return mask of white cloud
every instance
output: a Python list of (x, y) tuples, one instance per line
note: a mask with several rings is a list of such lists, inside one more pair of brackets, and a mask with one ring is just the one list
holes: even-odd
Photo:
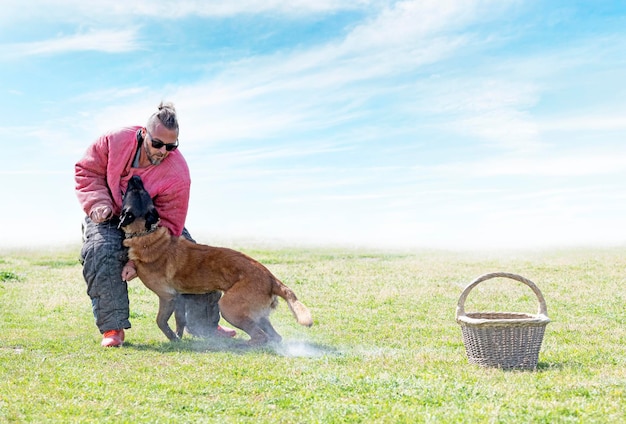
[(346, 39), (346, 47), (350, 50), (361, 50), (380, 49), (392, 45), (403, 45), (410, 49), (415, 47), (415, 42), (422, 39), (428, 39), (439, 33), (450, 33), (462, 26), (476, 16), (479, 2), (473, 1), (460, 2), (455, 0), (422, 0), (420, 1), (403, 1), (392, 3), (372, 20), (356, 27)]
[(542, 145), (539, 132), (536, 124), (528, 113), (522, 112), (516, 109), (498, 108), (494, 110), (478, 113), (468, 117), (462, 118), (453, 123), (459, 133), (472, 137), (480, 144), (507, 150), (511, 150), (517, 153), (532, 152), (539, 150)]
[(222, 18), (240, 15), (269, 14), (290, 15), (295, 16), (316, 13), (331, 13), (343, 10), (360, 10), (380, 7), (379, 4), (387, 4), (387, 1), (373, 0), (241, 0), (236, 1), (212, 0), (179, 0), (175, 2), (168, 0), (137, 0), (130, 2), (86, 2), (79, 0), (34, 0), (26, 2), (18, 0), (4, 0), (2, 4), (2, 14), (0, 14), (0, 23), (7, 25), (30, 21), (81, 24), (88, 23), (129, 23), (138, 17), (147, 17), (165, 20), (178, 19), (190, 16), (213, 17)]
[(243, 14), (276, 13), (291, 15), (297, 15), (322, 12), (326, 13), (341, 10), (361, 9), (377, 3), (376, 1), (364, 0), (343, 1), (337, 0), (321, 0), (317, 1), (305, 0), (246, 0), (233, 2), (227, 1), (182, 0), (176, 3), (176, 7), (172, 8), (171, 2), (164, 1), (154, 2), (149, 1), (136, 4), (135, 13), (164, 17), (179, 17), (193, 15), (220, 17), (225, 17)]
[(468, 178), (517, 177), (584, 177), (626, 174), (626, 151), (622, 148), (611, 152), (601, 148), (594, 150), (564, 151), (560, 149), (556, 151), (546, 150), (525, 155), (513, 155), (503, 154), (490, 156), (473, 160), (465, 160), (461, 162), (449, 162), (442, 164), (430, 166), (416, 166), (414, 170), (423, 175), (428, 175), (432, 178)]
[[(344, 123), (366, 119), (373, 112), (362, 106), (369, 101), (388, 96), (401, 96), (408, 106), (422, 92), (407, 93), (398, 88), (396, 77), (407, 72), (415, 72), (420, 66), (441, 60), (463, 46), (463, 39), (455, 35), (444, 35), (463, 27), (476, 13), (477, 4), (449, 1), (407, 2), (396, 3), (380, 2), (388, 6), (384, 12), (354, 28), (345, 38), (324, 45), (308, 46), (301, 50), (284, 51), (266, 56), (258, 56), (227, 64), (223, 73), (203, 82), (169, 88), (150, 99), (143, 96), (130, 96), (124, 103), (110, 107), (100, 104), (101, 112), (94, 112), (95, 128), (105, 130), (110, 126), (125, 125), (133, 116), (141, 124), (161, 98), (171, 99), (181, 106), (182, 137), (189, 148), (205, 146), (208, 142), (275, 137), (280, 134), (304, 134), (312, 129), (317, 131)], [(291, 2), (249, 2), (247, 10), (252, 11), (259, 7), (282, 8)], [(467, 118), (461, 130), (473, 129), (478, 132), (483, 126), (482, 118)], [(526, 133), (533, 132), (531, 127), (512, 112), (508, 112), (508, 118)], [(178, 9), (211, 7), (199, 2), (186, 2)], [(344, 3), (343, 8), (371, 6), (375, 3)], [(321, 7), (315, 2), (297, 2), (298, 7)], [(323, 7), (340, 7), (338, 2), (322, 2)], [(502, 135), (494, 129), (491, 134), (479, 134), (494, 138)], [(150, 4), (150, 9), (159, 10), (165, 3)], [(237, 6), (221, 3), (221, 7), (243, 7), (236, 1)], [(484, 94), (483, 101), (494, 101)]]
[[(284, 51), (268, 56), (253, 57), (237, 63), (230, 63), (224, 73), (202, 83), (175, 88), (170, 96), (185, 107), (185, 120), (193, 123), (186, 134), (191, 145), (206, 139), (213, 140), (251, 139), (261, 137), (271, 138), (279, 134), (291, 133), (302, 134), (311, 129), (328, 128), (343, 122), (367, 119), (368, 109), (363, 107), (364, 103), (382, 96), (415, 96), (419, 93), (401, 93), (395, 78), (407, 72), (414, 72), (423, 65), (435, 62), (451, 54), (464, 44), (457, 36), (447, 37), (443, 35), (449, 29), (450, 19), (457, 19), (451, 27), (457, 28), (472, 15), (470, 4), (454, 2), (401, 2), (394, 5), (379, 18), (364, 23), (351, 31), (344, 39), (323, 45), (309, 46), (302, 50)], [(403, 100), (410, 103), (413, 98), (409, 97)], [(464, 126), (469, 127), (473, 124), (468, 121)], [(524, 131), (531, 132), (527, 125)]]
[(612, 110), (600, 115), (595, 113), (585, 114), (576, 113), (576, 116), (570, 116), (562, 118), (542, 119), (539, 124), (542, 131), (621, 131), (626, 130), (626, 119), (623, 118), (626, 116), (626, 111), (622, 110)]
[(135, 30), (100, 30), (58, 37), (41, 41), (37, 41), (9, 44), (0, 45), (0, 51), (5, 59), (12, 58), (45, 55), (53, 55), (79, 52), (84, 51), (97, 51), (107, 53), (121, 53), (133, 51), (139, 48), (139, 43), (136, 38), (136, 34)]

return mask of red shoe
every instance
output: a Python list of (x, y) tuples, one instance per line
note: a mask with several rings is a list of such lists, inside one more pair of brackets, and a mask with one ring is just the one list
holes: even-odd
[(119, 347), (123, 344), (125, 336), (123, 328), (118, 330), (112, 330), (106, 331), (103, 335), (103, 339), (101, 343), (101, 347)]
[(216, 336), (220, 337), (229, 338), (235, 337), (236, 333), (236, 331), (232, 329), (218, 325), (216, 330), (215, 332)]

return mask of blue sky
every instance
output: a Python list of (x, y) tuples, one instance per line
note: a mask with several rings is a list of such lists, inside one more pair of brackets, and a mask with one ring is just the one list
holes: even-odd
[(73, 165), (100, 133), (125, 125), (143, 125), (161, 99), (174, 102), (179, 113), (181, 149), (190, 166), (193, 183), (187, 228), (200, 242), (222, 244), (238, 240), (390, 247), (426, 247), (459, 249), (624, 244), (626, 207), (626, 3), (611, 1), (377, 1), (292, 0), (87, 2), (76, 0), (6, 1), (0, 19), (0, 131), (1, 219), (4, 224), (0, 245), (30, 246), (80, 243), (81, 211), (73, 191)]

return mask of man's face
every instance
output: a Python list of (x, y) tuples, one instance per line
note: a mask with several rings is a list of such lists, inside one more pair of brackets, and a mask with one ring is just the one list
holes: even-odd
[(151, 164), (156, 165), (160, 164), (168, 155), (170, 151), (173, 151), (178, 145), (178, 133), (174, 130), (169, 130), (160, 123), (157, 123), (152, 129), (144, 128), (144, 149)]

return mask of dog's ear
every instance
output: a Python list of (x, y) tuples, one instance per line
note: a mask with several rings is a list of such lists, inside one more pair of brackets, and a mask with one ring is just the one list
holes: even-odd
[(122, 210), (120, 217), (120, 222), (118, 225), (118, 229), (122, 229), (121, 228), (130, 224), (134, 221), (136, 217), (134, 215), (128, 208), (126, 208)]
[(145, 222), (146, 230), (151, 230), (154, 226), (158, 224), (160, 218), (156, 208), (151, 208), (147, 213), (145, 217), (146, 223)]

